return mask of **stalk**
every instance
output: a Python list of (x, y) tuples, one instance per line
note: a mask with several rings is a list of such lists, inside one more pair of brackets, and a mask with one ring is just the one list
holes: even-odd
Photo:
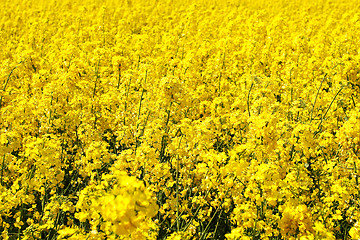
[[(177, 210), (176, 215), (177, 227), (177, 231), (180, 231), (180, 226), (179, 209), (179, 155), (177, 155), (176, 172), (176, 208)], [(182, 136), (181, 137), (179, 142), (178, 149), (179, 149), (181, 144)]]
[(3, 174), (5, 166), (5, 153), (3, 156), (2, 166), (1, 171), (0, 183), (3, 187)]
[[(7, 85), (13, 72), (18, 66), (19, 65), (15, 66), (16, 67), (12, 68), (8, 76), (4, 86), (3, 88), (3, 92), (5, 92)], [(1, 96), (0, 101), (0, 107), (1, 109), (2, 105), (3, 96)], [(20, 61), (19, 64), (20, 64), (24, 61)]]
[(311, 111), (310, 118), (310, 123), (312, 122), (313, 118), (313, 114), (315, 106), (319, 92), (321, 88), (323, 82), (327, 75), (326, 73), (325, 76), (323, 78), (317, 91), (317, 93), (315, 97), (314, 104), (313, 102), (313, 107)]
[(251, 117), (250, 110), (250, 97), (251, 91), (253, 87), (254, 83), (252, 81), (252, 83), (249, 90), (247, 99), (247, 103), (248, 113), (249, 117)]
[(340, 88), (340, 89), (336, 94), (332, 100), (325, 113), (322, 117), (320, 122), (318, 126), (318, 129), (320, 129), (323, 121), (325, 118), (327, 114), (333, 103), (338, 95), (342, 90), (344, 88)]

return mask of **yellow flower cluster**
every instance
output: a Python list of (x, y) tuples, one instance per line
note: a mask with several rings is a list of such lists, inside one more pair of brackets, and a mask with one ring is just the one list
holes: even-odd
[(288, 0), (278, 1), (254, 0), (65, 0), (0, 0), (0, 239), (212, 239), (360, 239), (359, 169), (360, 165), (360, 21), (360, 6), (356, 0)]
[(74, 216), (81, 222), (89, 221), (92, 231), (97, 232), (99, 229), (109, 237), (113, 234), (122, 235), (126, 236), (130, 234), (140, 227), (144, 228), (142, 225), (146, 219), (153, 217), (157, 212), (156, 202), (151, 198), (151, 194), (148, 192), (143, 183), (139, 182), (136, 178), (127, 176), (126, 173), (116, 171), (111, 175), (103, 175), (103, 179), (100, 184), (91, 183), (80, 192), (79, 198), (75, 207), (80, 210)]

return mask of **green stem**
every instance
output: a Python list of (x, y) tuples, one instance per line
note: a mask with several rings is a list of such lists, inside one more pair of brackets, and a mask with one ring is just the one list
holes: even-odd
[(321, 85), (322, 87), (323, 82), (325, 79), (327, 75), (326, 73), (325, 76), (323, 78), (317, 91), (317, 93), (315, 97), (314, 104), (313, 102), (313, 107), (311, 111), (310, 118), (310, 123), (311, 123), (313, 118), (313, 114), (317, 98), (320, 91)]
[[(210, 224), (211, 224), (213, 220), (220, 208), (222, 208), (222, 204), (224, 203), (225, 199), (225, 198), (221, 201), (220, 205), (217, 208), (215, 212), (205, 228), (205, 229), (201, 236), (199, 240), (201, 240), (205, 238), (207, 234), (208, 228), (209, 230)], [(228, 188), (226, 192), (225, 191), (225, 196), (226, 196), (229, 190)], [(219, 219), (221, 215), (222, 214), (219, 214)], [(222, 212), (222, 209), (221, 210)]]
[(355, 161), (353, 164), (354, 164), (355, 177), (356, 185), (358, 185), (358, 181), (357, 168)]
[(100, 59), (99, 57), (98, 63), (95, 69), (95, 74), (96, 78), (94, 87), (93, 92), (93, 98), (95, 97), (96, 91), (97, 83), (100, 77), (99, 74), (99, 69)]
[(252, 82), (251, 86), (248, 93), (247, 102), (248, 113), (249, 117), (251, 116), (250, 111), (250, 97), (251, 91), (253, 87), (254, 83)]
[[(177, 231), (181, 230), (180, 229), (180, 225), (179, 210), (179, 155), (177, 155), (176, 172), (176, 208), (177, 210), (176, 214), (177, 220)], [(181, 144), (182, 136), (181, 137), (179, 142), (178, 149), (179, 149)]]
[(0, 184), (3, 186), (3, 174), (5, 166), (5, 155), (4, 153), (3, 158), (1, 172)]
[[(8, 76), (4, 86), (3, 89), (4, 93), (5, 92), (7, 85), (13, 72), (18, 66), (19, 65), (15, 66), (16, 67), (12, 68)], [(1, 96), (0, 101), (0, 107), (1, 109), (2, 105), (3, 96)], [(20, 64), (24, 61), (20, 61), (19, 64)]]
[[(186, 231), (189, 226), (190, 226), (192, 222), (195, 218), (200, 210), (200, 209), (202, 206), (200, 203), (194, 214), (190, 220), (184, 228), (183, 232), (184, 231)], [(205, 194), (204, 199), (206, 199), (212, 188), (209, 188)], [(216, 182), (219, 181), (219, 180), (221, 176), (220, 174), (219, 174), (216, 180)]]
[(119, 66), (118, 69), (119, 71), (118, 76), (118, 80), (117, 89), (119, 89), (121, 77), (121, 66)]
[(340, 89), (336, 94), (332, 100), (325, 113), (322, 117), (320, 122), (318, 126), (318, 129), (320, 129), (323, 121), (325, 118), (327, 114), (333, 103), (338, 95), (342, 90), (344, 88), (340, 88)]

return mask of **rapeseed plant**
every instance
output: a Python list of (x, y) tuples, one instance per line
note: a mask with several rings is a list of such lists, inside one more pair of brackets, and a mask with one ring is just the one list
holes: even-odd
[(359, 42), (360, 18), (358, 1), (289, 0), (273, 2), (260, 0), (218, 0), (206, 1), (134, 0), (34, 1), (2, 0), (0, 12), (0, 131), (0, 231), (2, 239), (294, 239), (360, 239), (359, 231), (360, 100), (360, 46)]

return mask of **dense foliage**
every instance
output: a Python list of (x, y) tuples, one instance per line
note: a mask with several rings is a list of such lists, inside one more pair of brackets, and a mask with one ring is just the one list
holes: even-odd
[(359, 171), (360, 163), (360, 6), (356, 0), (284, 0), (276, 1), (254, 0), (126, 0), (0, 0), (0, 233), (2, 239), (259, 239), (360, 239)]

